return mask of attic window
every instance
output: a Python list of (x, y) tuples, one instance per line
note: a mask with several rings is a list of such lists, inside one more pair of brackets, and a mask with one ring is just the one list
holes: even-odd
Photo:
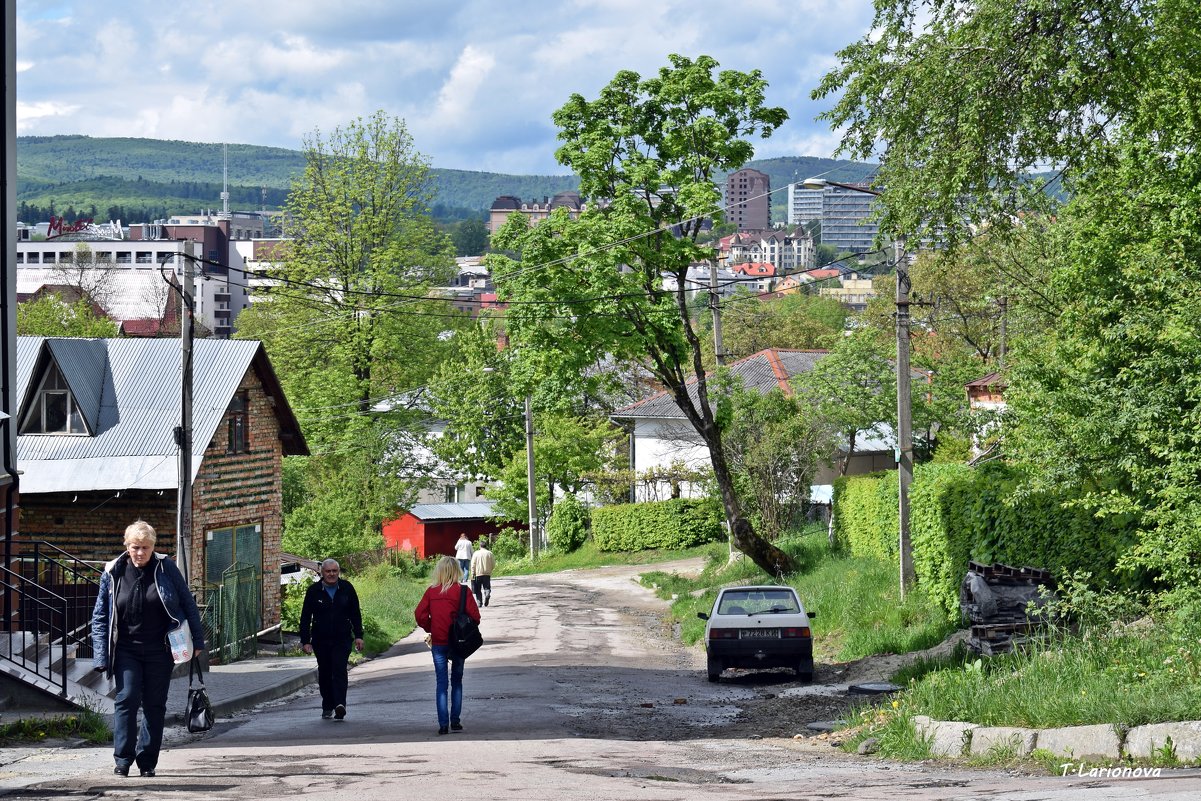
[(248, 423), (249, 400), (247, 391), (239, 391), (231, 400), (228, 411), (227, 424), (227, 442), (226, 453), (232, 454), (249, 452)]
[(19, 433), (24, 434), (57, 434), (88, 435), (82, 414), (70, 390), (57, 365), (51, 363), (46, 371), (37, 393), (26, 414)]

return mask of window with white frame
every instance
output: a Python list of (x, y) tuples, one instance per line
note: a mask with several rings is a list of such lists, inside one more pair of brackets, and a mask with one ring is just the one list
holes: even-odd
[(61, 372), (55, 364), (51, 363), (45, 373), (40, 386), (22, 421), (19, 434), (51, 434), (88, 435), (83, 416)]

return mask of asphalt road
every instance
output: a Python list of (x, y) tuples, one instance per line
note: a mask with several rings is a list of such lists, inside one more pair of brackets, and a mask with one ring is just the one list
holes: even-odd
[(823, 740), (793, 738), (809, 720), (826, 719), (846, 707), (845, 681), (873, 678), (871, 663), (855, 666), (820, 665), (814, 685), (802, 685), (784, 673), (736, 675), (715, 685), (706, 682), (701, 651), (681, 647), (662, 622), (663, 603), (633, 582), (634, 568), (609, 568), (494, 581), (494, 603), (484, 611), (485, 646), (467, 663), (462, 733), (438, 737), (433, 697), (434, 681), (428, 650), (416, 635), (352, 671), (347, 720), (322, 721), (315, 687), (223, 722), (204, 736), (175, 731), (154, 779), (112, 777), (110, 755), (105, 749), (81, 749), (76, 767), (4, 797), (27, 799), (168, 798), (212, 801), (286, 798), (380, 800), (448, 797), (545, 801), (716, 799), (735, 801), (816, 798), (893, 799), (956, 799), (971, 795), (1002, 799), (1193, 799), (1201, 797), (1201, 777), (1195, 772), (1166, 772), (1158, 780), (1040, 776), (928, 764), (901, 764), (843, 754)]

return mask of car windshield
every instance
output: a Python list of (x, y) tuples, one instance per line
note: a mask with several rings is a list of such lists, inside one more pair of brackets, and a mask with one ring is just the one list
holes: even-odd
[(743, 615), (796, 613), (800, 611), (794, 594), (788, 590), (735, 590), (726, 592), (722, 595), (716, 614), (727, 615)]

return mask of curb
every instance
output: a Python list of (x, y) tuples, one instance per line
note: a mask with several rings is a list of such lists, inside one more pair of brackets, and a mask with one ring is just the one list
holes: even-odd
[[(258, 689), (212, 703), (212, 709), (215, 718), (228, 717), (238, 711), (258, 704), (287, 696), (317, 681), (317, 669), (313, 667), (303, 673), (296, 675), (282, 683)], [(185, 712), (168, 715), (168, 722), (180, 724), (185, 723)]]

